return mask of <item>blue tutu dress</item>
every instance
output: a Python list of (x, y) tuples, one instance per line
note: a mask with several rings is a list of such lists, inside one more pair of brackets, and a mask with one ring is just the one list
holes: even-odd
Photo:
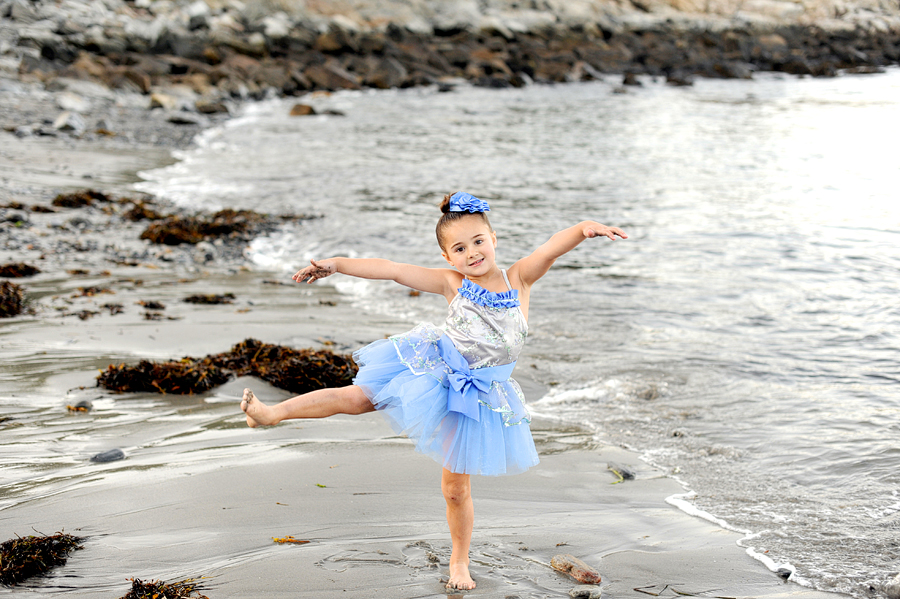
[(516, 474), (524, 471), (539, 462), (530, 429), (530, 419), (520, 387), (510, 375), (527, 336), (527, 324), (520, 307), (517, 290), (511, 289), (506, 272), (502, 271), (509, 290), (501, 293), (489, 292), (466, 278), (451, 303), (444, 328), (425, 323), (408, 332), (377, 341), (355, 352), (353, 356), (360, 369), (353, 383), (360, 387), (397, 433), (408, 436), (415, 444), (416, 450), (430, 456), (453, 473), (489, 475)]

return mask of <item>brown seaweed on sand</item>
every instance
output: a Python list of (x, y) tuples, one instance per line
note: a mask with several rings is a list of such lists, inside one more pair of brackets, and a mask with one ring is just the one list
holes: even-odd
[(91, 205), (96, 201), (107, 203), (112, 201), (109, 197), (101, 192), (89, 189), (67, 194), (58, 194), (51, 203), (53, 206), (69, 208), (77, 208)]
[(137, 366), (119, 365), (111, 365), (98, 376), (98, 385), (117, 392), (156, 392), (176, 394), (190, 394), (204, 392), (227, 381), (231, 376), (229, 372), (214, 364), (208, 358), (200, 359), (186, 357), (179, 360), (160, 363), (143, 360)]
[(133, 577), (131, 590), (120, 599), (187, 599), (191, 598), (200, 599), (209, 599), (200, 592), (205, 590), (197, 579), (187, 579), (179, 582), (169, 583), (158, 581), (145, 582)]
[(226, 293), (221, 295), (211, 294), (207, 294), (193, 295), (186, 298), (183, 301), (187, 303), (212, 305), (219, 304), (232, 304), (234, 299), (236, 299), (234, 294), (230, 293)]
[(154, 243), (169, 245), (178, 245), (183, 243), (196, 244), (206, 239), (227, 236), (239, 236), (252, 230), (269, 219), (266, 215), (247, 210), (226, 209), (217, 212), (209, 217), (201, 216), (171, 216), (161, 221), (150, 224), (141, 235), (140, 239), (147, 239)]
[(65, 565), (69, 552), (83, 547), (80, 545), (81, 539), (68, 534), (59, 533), (55, 535), (38, 537), (34, 536), (19, 537), (0, 543), (0, 583), (11, 586), (37, 575), (45, 573), (55, 566)]
[(281, 388), (296, 393), (303, 393), (327, 387), (340, 387), (350, 385), (357, 371), (357, 367), (350, 356), (338, 354), (326, 350), (298, 349), (270, 344), (266, 344), (254, 339), (247, 339), (232, 348), (230, 352), (208, 356), (214, 363), (235, 372), (237, 376), (253, 375)]
[(41, 272), (38, 268), (24, 263), (8, 263), (0, 266), (0, 277), (12, 278), (29, 277)]
[(0, 318), (16, 316), (22, 312), (24, 304), (24, 294), (22, 288), (16, 284), (5, 280), (0, 283)]
[(137, 366), (111, 365), (97, 377), (98, 385), (117, 392), (157, 392), (179, 394), (201, 393), (225, 382), (233, 376), (256, 376), (280, 388), (296, 393), (302, 393), (327, 387), (339, 387), (351, 384), (357, 368), (351, 357), (326, 350), (299, 349), (264, 343), (251, 338), (233, 346), (229, 352), (198, 358), (185, 357), (180, 360), (160, 363), (141, 361)]

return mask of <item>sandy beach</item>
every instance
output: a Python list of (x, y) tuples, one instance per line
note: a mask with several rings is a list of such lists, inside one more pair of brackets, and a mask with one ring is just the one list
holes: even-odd
[[(285, 424), (271, 429), (247, 429), (237, 406), (241, 389), (250, 385), (263, 400), (283, 399), (288, 394), (252, 378), (236, 379), (206, 394), (193, 396), (117, 395), (95, 387), (96, 372), (108, 364), (220, 352), (249, 336), (271, 343), (347, 351), (397, 330), (401, 322), (361, 315), (342, 301), (333, 288), (264, 284), (282, 275), (220, 265), (105, 265), (93, 254), (39, 257), (26, 248), (4, 252), (3, 259), (34, 261), (44, 272), (23, 282), (37, 313), (0, 321), (2, 339), (3, 450), (0, 537), (64, 531), (84, 537), (84, 549), (73, 552), (67, 565), (0, 595), (28, 592), (83, 597), (117, 597), (127, 592), (129, 578), (176, 580), (205, 576), (208, 597), (376, 597), (403, 598), (441, 596), (450, 551), (437, 465), (394, 435), (378, 414)], [(832, 598), (778, 578), (735, 543), (742, 536), (685, 514), (664, 500), (684, 491), (677, 482), (622, 448), (598, 445), (590, 432), (539, 420), (533, 426), (542, 463), (524, 476), (475, 479), (476, 526), (471, 559), (478, 588), (466, 595), (513, 598), (565, 596), (577, 583), (548, 567), (554, 554), (569, 553), (596, 567), (603, 576), (602, 591), (608, 597), (680, 596)], [(44, 201), (60, 190), (81, 186), (84, 169), (113, 189), (134, 179), (134, 171), (171, 161), (167, 153), (138, 146), (112, 154), (85, 141), (69, 147), (59, 142), (10, 138), (3, 161), (5, 194), (18, 201)], [(126, 307), (121, 315), (100, 314), (84, 321), (52, 312), (53, 299), (89, 284), (108, 284), (116, 294), (71, 300), (84, 309), (113, 300)], [(190, 293), (229, 293), (237, 296), (234, 305), (194, 306), (178, 301)], [(146, 321), (135, 302), (151, 299), (165, 303), (168, 320)], [(123, 449), (127, 459), (106, 464), (90, 463), (90, 455), (113, 448)], [(609, 461), (635, 468), (638, 478), (618, 484)], [(65, 405), (91, 399), (95, 409), (87, 414), (68, 414)], [(48, 169), (32, 157), (50, 153), (70, 169)], [(527, 379), (524, 367), (518, 377), (530, 399), (546, 391)], [(272, 538), (290, 536), (310, 543), (280, 546)], [(76, 277), (64, 271), (80, 265), (95, 273)]]

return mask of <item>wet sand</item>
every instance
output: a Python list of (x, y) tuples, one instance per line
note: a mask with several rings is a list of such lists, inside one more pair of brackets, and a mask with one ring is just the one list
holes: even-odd
[[(287, 275), (249, 271), (234, 265), (104, 267), (101, 257), (89, 254), (44, 256), (44, 273), (23, 281), (37, 313), (0, 321), (0, 415), (12, 419), (0, 424), (0, 538), (62, 530), (85, 538), (84, 547), (48, 576), (0, 593), (63, 593), (73, 597), (123, 596), (131, 578), (174, 580), (205, 576), (210, 597), (364, 597), (405, 598), (442, 596), (450, 551), (438, 465), (414, 452), (407, 440), (396, 437), (377, 414), (283, 424), (271, 429), (247, 429), (237, 403), (242, 388), (249, 385), (264, 401), (287, 397), (286, 393), (252, 379), (238, 379), (201, 396), (116, 395), (94, 387), (97, 370), (108, 364), (221, 352), (250, 336), (271, 343), (347, 351), (409, 325), (355, 311), (331, 287), (266, 285), (262, 281)], [(683, 488), (624, 449), (598, 444), (590, 433), (537, 419), (534, 428), (542, 463), (524, 476), (474, 479), (476, 515), (472, 572), (479, 586), (470, 597), (564, 597), (576, 582), (548, 567), (553, 554), (569, 553), (600, 569), (607, 597), (679, 596), (686, 594), (720, 597), (834, 597), (782, 581), (736, 545), (739, 535), (687, 515), (664, 502)], [(62, 189), (83, 187), (85, 170), (108, 191), (125, 187), (135, 171), (170, 160), (156, 149), (132, 147), (110, 154), (100, 147), (60, 140), (14, 140), (0, 165), (9, 200), (43, 202)], [(70, 301), (85, 309), (112, 301), (123, 304), (126, 312), (114, 316), (103, 312), (87, 321), (58, 315), (53, 300), (81, 286), (109, 282), (116, 294)], [(233, 306), (192, 306), (179, 300), (192, 293), (229, 293), (238, 296)], [(152, 299), (166, 303), (165, 315), (179, 320), (145, 321), (136, 301)], [(619, 484), (606, 466), (610, 460), (635, 467), (638, 479)], [(89, 456), (116, 447), (124, 449), (126, 460), (104, 464), (90, 463)], [(88, 414), (69, 414), (64, 406), (88, 398), (96, 407)], [(69, 276), (62, 268), (109, 268), (109, 275)], [(8, 260), (35, 260), (29, 249), (2, 252)], [(529, 398), (539, 398), (543, 389), (518, 375)], [(291, 535), (309, 544), (279, 546), (271, 538)], [(42, 155), (71, 168), (40, 166)]]

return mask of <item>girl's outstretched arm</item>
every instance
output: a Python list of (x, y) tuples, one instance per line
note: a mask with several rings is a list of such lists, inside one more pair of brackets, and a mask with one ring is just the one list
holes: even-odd
[(452, 269), (428, 268), (381, 259), (357, 259), (337, 257), (324, 260), (310, 260), (311, 264), (297, 272), (292, 278), (297, 282), (311, 283), (336, 273), (340, 273), (361, 278), (383, 280), (392, 280), (398, 283), (420, 291), (452, 296), (459, 285), (459, 275)]
[(539, 247), (530, 255), (516, 262), (510, 270), (510, 275), (515, 274), (525, 287), (529, 287), (546, 273), (558, 258), (573, 249), (586, 239), (598, 237), (607, 237), (615, 241), (617, 236), (623, 239), (627, 239), (627, 235), (619, 228), (611, 227), (592, 221), (583, 221), (578, 224), (554, 234), (550, 239)]

